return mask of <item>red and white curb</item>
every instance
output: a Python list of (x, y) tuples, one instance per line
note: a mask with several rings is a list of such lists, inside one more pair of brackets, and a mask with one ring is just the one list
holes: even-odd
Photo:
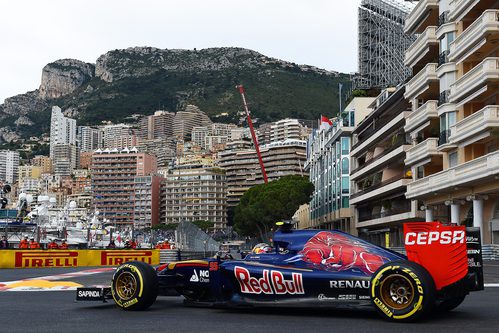
[(27, 279), (12, 281), (0, 282), (0, 292), (7, 291), (59, 291), (76, 290), (76, 288), (84, 286), (71, 281), (59, 281), (72, 278), (76, 278), (96, 274), (112, 271), (116, 268), (105, 268), (92, 269), (75, 272), (31, 278)]

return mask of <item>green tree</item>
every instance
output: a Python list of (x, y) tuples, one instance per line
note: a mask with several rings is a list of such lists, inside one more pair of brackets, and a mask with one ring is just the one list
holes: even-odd
[(269, 183), (255, 186), (245, 192), (234, 212), (234, 226), (239, 233), (246, 236), (258, 236), (263, 239), (264, 235), (268, 233), (276, 222), (282, 220), (289, 220), (301, 204), (308, 203), (314, 190), (314, 185), (305, 177), (294, 175), (290, 175)]

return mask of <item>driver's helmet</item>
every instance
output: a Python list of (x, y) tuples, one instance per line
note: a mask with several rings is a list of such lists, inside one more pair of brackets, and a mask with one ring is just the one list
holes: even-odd
[(255, 254), (269, 253), (273, 250), (271, 246), (265, 243), (259, 243), (253, 248), (252, 253)]

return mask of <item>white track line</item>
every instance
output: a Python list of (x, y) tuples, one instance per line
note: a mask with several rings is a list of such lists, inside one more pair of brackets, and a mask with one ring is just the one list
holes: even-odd
[(499, 283), (487, 283), (483, 285), (486, 287), (499, 287)]

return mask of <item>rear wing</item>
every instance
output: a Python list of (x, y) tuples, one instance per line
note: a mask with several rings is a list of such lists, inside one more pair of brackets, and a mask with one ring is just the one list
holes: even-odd
[(421, 265), (426, 268), (434, 280), (436, 289), (439, 290), (465, 279), (470, 282), (468, 287), (469, 291), (478, 290), (483, 290), (483, 272), (481, 251), (480, 234), (479, 228), (467, 228), (463, 226), (448, 226), (444, 225), (439, 222), (404, 223), (405, 247), (408, 259)]

